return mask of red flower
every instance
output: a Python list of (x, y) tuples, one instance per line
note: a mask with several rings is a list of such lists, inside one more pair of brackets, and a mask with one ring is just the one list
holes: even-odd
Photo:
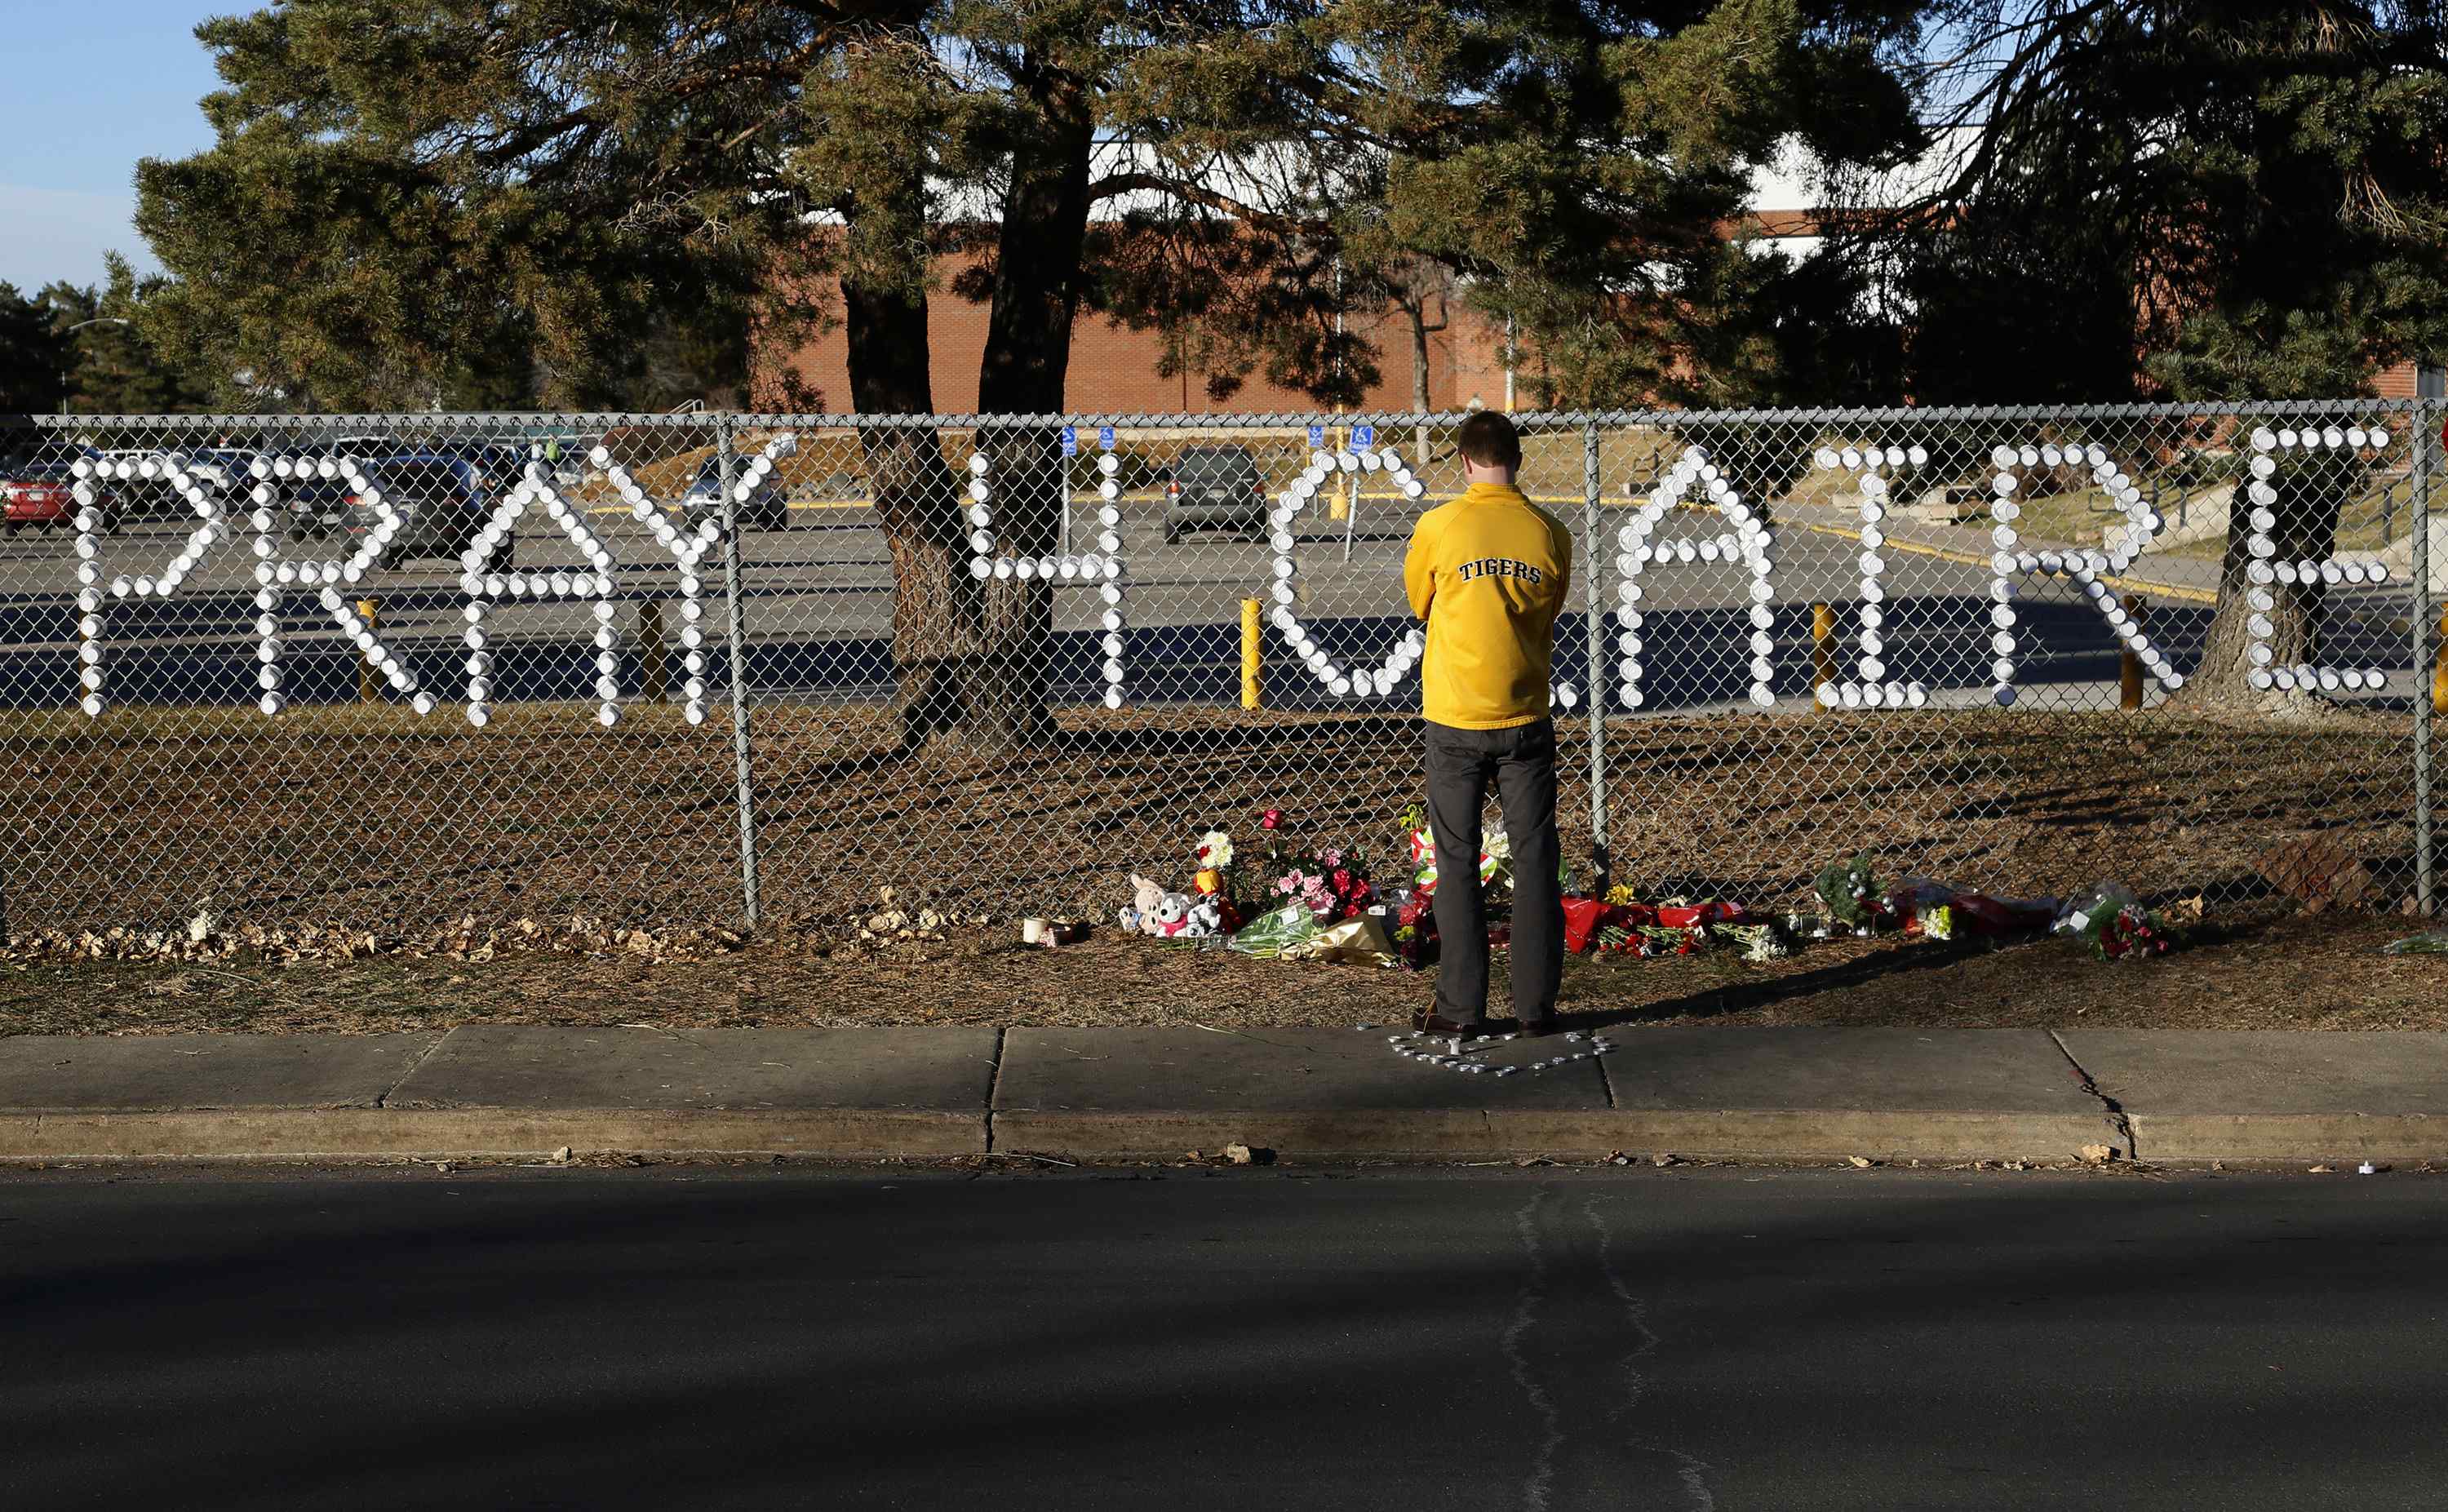
[(1260, 829), (1271, 832), (1279, 828), (1282, 821), (1282, 811), (1278, 809), (1270, 809), (1264, 812), (1260, 821)]
[(1347, 892), (1352, 890), (1353, 880), (1350, 871), (1347, 869), (1337, 869), (1330, 873), (1330, 881), (1337, 890)]

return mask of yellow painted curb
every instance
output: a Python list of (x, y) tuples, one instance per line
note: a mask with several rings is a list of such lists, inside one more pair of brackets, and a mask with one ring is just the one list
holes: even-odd
[[(2098, 581), (2110, 588), (2209, 605), (2217, 604), (2219, 596), (2214, 592), (2157, 582), (2122, 577), (2101, 576)], [(1933, 558), (1960, 565), (1989, 567), (1990, 557), (1960, 552), (1888, 537), (1884, 545), (1888, 549)], [(1859, 543), (1859, 533), (1840, 527), (1804, 522), (1805, 529)]]

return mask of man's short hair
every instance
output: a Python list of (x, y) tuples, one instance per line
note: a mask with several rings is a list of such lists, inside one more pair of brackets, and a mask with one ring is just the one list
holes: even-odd
[(1482, 410), (1468, 416), (1461, 425), (1458, 434), (1458, 449), (1466, 459), (1481, 466), (1519, 469), (1522, 453), (1518, 432), (1507, 415), (1500, 411)]

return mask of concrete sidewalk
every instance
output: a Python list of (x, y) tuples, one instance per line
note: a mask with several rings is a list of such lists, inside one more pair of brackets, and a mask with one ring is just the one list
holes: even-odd
[(1529, 1067), (1590, 1046), (1559, 1039), (1497, 1043), (1473, 1058), (1521, 1068), (1512, 1075), (1462, 1074), (1394, 1055), (1387, 1030), (946, 1028), (666, 1030), (478, 1026), (425, 1036), (21, 1037), (0, 1040), (0, 1159), (208, 1158), (530, 1157), (557, 1150), (927, 1158), (1008, 1152), (1083, 1159), (1170, 1158), (1240, 1142), (1291, 1160), (1647, 1154), (1757, 1159), (2063, 1160), (2103, 1144), (2126, 1159), (2182, 1161), (2448, 1160), (2448, 1033), (1615, 1028), (1612, 1054)]

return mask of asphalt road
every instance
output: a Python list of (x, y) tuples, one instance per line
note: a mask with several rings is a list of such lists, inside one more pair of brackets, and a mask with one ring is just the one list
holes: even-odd
[(992, 1177), (680, 1167), (660, 1170), (126, 1175), (21, 1172), (0, 1177), (0, 1407), (10, 1507), (838, 1507), (1522, 1509), (1647, 1508), (2438, 1508), (2448, 1444), (2438, 1430), (2448, 1217), (2439, 1178), (1674, 1170)]

